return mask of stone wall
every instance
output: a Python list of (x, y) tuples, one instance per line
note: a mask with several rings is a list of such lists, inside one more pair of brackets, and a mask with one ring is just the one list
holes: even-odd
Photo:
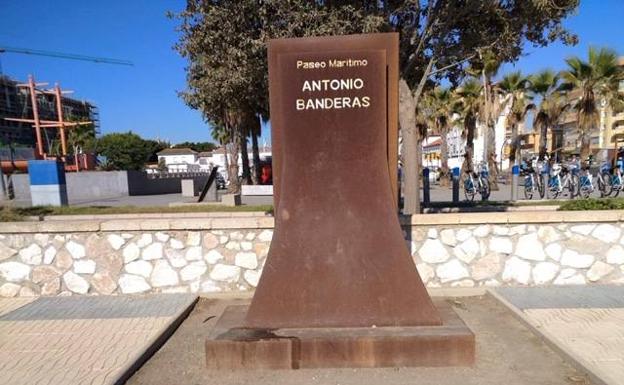
[(579, 223), (575, 224), (536, 224), (457, 226), (438, 226), (427, 229), (415, 227), (411, 233), (411, 247), (414, 260), (422, 277), (429, 287), (455, 286), (464, 287), (512, 285), (559, 285), (597, 283), (624, 283), (624, 240), (622, 236), (624, 225), (604, 223)]
[[(167, 292), (203, 292), (250, 291), (256, 286), (263, 267), (273, 232), (273, 218), (260, 216), (241, 216), (222, 218), (204, 214), (188, 214), (171, 218), (149, 215), (77, 220), (55, 220), (39, 222), (0, 223), (0, 296), (10, 297), (14, 296)], [(428, 287), (475, 287), (479, 286), (614, 283), (624, 283), (624, 212), (610, 212), (601, 216), (591, 213), (521, 213), (421, 215), (403, 219), (404, 233), (415, 264)]]

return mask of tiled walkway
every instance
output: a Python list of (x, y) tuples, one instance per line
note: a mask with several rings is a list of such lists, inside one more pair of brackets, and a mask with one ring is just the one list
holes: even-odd
[(568, 287), (519, 288), (499, 288), (494, 291), (531, 326), (557, 348), (580, 366), (592, 373), (596, 380), (609, 385), (624, 385), (624, 286), (570, 286)]
[(0, 381), (3, 385), (24, 384), (116, 384), (128, 377), (151, 349), (157, 348), (161, 338), (192, 305), (197, 297), (193, 295), (175, 294), (149, 296), (50, 297), (33, 300), (13, 299), (0, 299)]

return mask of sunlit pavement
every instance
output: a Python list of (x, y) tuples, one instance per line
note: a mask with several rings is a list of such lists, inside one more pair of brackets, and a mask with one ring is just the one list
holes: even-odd
[(114, 384), (127, 378), (159, 345), (186, 311), (191, 308), (197, 297), (189, 294), (163, 294), (146, 296), (89, 296), (0, 299), (0, 382), (4, 385), (25, 384)]
[(575, 364), (593, 375), (595, 382), (613, 385), (622, 384), (624, 380), (624, 286), (597, 286), (535, 287), (516, 287), (498, 288), (492, 291), (538, 334)]

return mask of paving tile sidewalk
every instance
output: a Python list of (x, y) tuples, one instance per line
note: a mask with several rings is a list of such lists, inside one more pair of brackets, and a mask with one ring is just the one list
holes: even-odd
[(566, 356), (579, 367), (590, 373), (596, 383), (615, 385), (624, 384), (624, 286), (603, 285), (605, 286), (580, 286), (517, 288), (498, 288), (490, 291), (508, 306), (537, 333), (542, 335), (552, 346)]
[(146, 358), (145, 354), (158, 346), (163, 336), (190, 310), (197, 299), (196, 295), (182, 294), (163, 294), (146, 296), (95, 296), (73, 297), (47, 297), (36, 299), (0, 299), (0, 377), (2, 385), (30, 384), (118, 384), (131, 374), (137, 363)]

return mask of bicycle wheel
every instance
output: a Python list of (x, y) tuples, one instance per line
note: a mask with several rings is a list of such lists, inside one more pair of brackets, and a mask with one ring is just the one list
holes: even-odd
[(606, 196), (606, 187), (605, 183), (601, 174), (598, 174), (596, 180), (597, 178), (598, 189), (600, 193), (600, 197), (602, 198)]
[(474, 184), (470, 179), (466, 179), (464, 183), (464, 189), (465, 199), (468, 201), (474, 201), (474, 198), (476, 194), (476, 189), (474, 188)]
[(580, 191), (579, 190), (579, 180), (578, 176), (574, 175), (571, 175), (567, 182), (567, 188), (571, 199), (578, 195), (579, 195)]
[(602, 179), (605, 185), (605, 197), (610, 197), (613, 192), (613, 177), (610, 173), (606, 172), (602, 174)]
[(592, 192), (592, 187), (588, 180), (584, 182), (583, 183), (579, 188), (579, 194), (581, 197), (586, 199), (589, 198)]
[(480, 190), (482, 202), (488, 200), (491, 191), (490, 187), (490, 183), (488, 178), (481, 178), (480, 180), (481, 188), (481, 192)]
[(549, 183), (548, 190), (548, 198), (553, 199), (557, 199), (561, 192), (559, 188), (560, 182), (554, 178), (550, 178)]
[(530, 176), (526, 176), (528, 177), (525, 177), (524, 189), (524, 193), (525, 199), (529, 200), (532, 199), (533, 193), (533, 188), (532, 183), (530, 179)]
[(545, 188), (541, 175), (537, 175), (536, 179), (537, 189), (541, 200), (542, 199), (543, 199), (545, 195)]

